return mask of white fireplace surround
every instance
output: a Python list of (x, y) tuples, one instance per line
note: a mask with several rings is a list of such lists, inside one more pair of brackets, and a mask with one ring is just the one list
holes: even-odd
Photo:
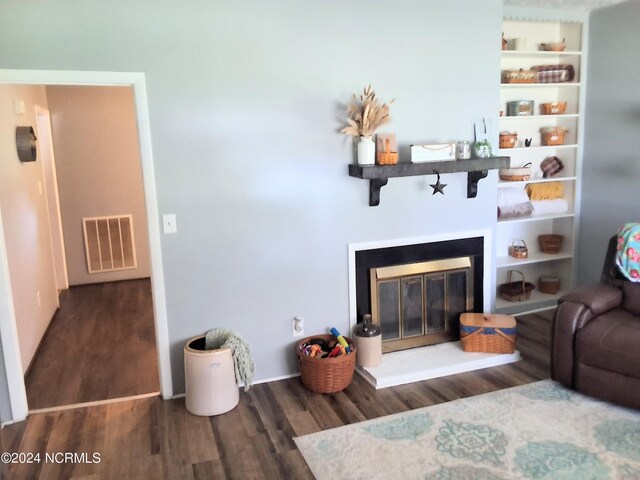
[(356, 252), (383, 248), (431, 243), (443, 241), (483, 237), (483, 303), (486, 311), (490, 311), (493, 307), (492, 303), (493, 297), (491, 293), (493, 287), (494, 259), (492, 231), (488, 229), (474, 231), (454, 232), (436, 235), (398, 239), (393, 239), (362, 243), (353, 243), (348, 245), (349, 298), (349, 304), (350, 332), (352, 332), (357, 323), (356, 292), (356, 273), (355, 260)]
[[(449, 342), (443, 344), (387, 353), (383, 355), (382, 366), (371, 368), (357, 368), (364, 379), (376, 388), (381, 388), (490, 367), (517, 361), (520, 357), (518, 352), (504, 355), (477, 353), (465, 353), (458, 342)], [(385, 240), (373, 242), (348, 244), (348, 254), (350, 326), (349, 330), (352, 335), (357, 322), (356, 285), (356, 269), (355, 260), (356, 252), (375, 249), (471, 238), (483, 237), (483, 303), (485, 311), (490, 311), (494, 308), (492, 291), (495, 287), (493, 276), (494, 268), (494, 257), (492, 237), (492, 230), (482, 230), (457, 232), (421, 237)]]

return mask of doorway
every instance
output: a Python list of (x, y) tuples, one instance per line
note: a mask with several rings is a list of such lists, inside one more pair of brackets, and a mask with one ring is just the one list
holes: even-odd
[[(64, 85), (129, 86), (133, 88), (141, 163), (143, 178), (145, 203), (149, 237), (149, 249), (151, 268), (151, 288), (160, 380), (160, 390), (163, 398), (172, 398), (172, 390), (170, 369), (168, 331), (160, 246), (160, 236), (150, 139), (149, 123), (144, 75), (138, 73), (86, 72), (31, 71), (0, 70), (0, 83), (7, 84), (51, 85)], [(0, 328), (11, 408), (13, 422), (22, 420), (27, 417), (28, 409), (20, 355), (20, 348), (17, 337), (16, 320), (10, 286), (2, 285), (0, 303)], [(0, 228), (0, 273), (5, 281), (8, 277), (7, 254), (4, 236)]]
[[(54, 239), (64, 237), (64, 251), (70, 288), (60, 292), (59, 308), (42, 339), (25, 376), (30, 412), (117, 399), (156, 395), (160, 392), (149, 277), (150, 273), (148, 240), (133, 93), (130, 86), (47, 86), (15, 88), (16, 93), (42, 90), (52, 117), (53, 147), (47, 156), (46, 121), (43, 130), (36, 130), (42, 162), (31, 167), (42, 167), (51, 228), (53, 265), (57, 266), (61, 260)], [(46, 182), (47, 164), (56, 172), (57, 182)], [(20, 333), (21, 346), (29, 345), (24, 329)], [(19, 324), (32, 321), (28, 317), (20, 316)], [(51, 190), (58, 186), (59, 202)], [(22, 227), (6, 225), (12, 231)]]

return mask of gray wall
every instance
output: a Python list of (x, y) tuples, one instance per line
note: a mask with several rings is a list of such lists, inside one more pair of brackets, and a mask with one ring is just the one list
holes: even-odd
[(380, 207), (368, 207), (368, 183), (347, 176), (347, 165), (352, 161), (351, 142), (337, 133), (344, 120), (344, 104), (370, 82), (383, 100), (397, 99), (391, 108), (394, 121), (383, 130), (395, 132), (401, 145), (472, 138), (472, 118), (485, 116), (497, 123), (502, 6), (500, 0), (436, 0), (316, 2), (293, 0), (257, 1), (162, 1), (112, 2), (63, 0), (34, 6), (27, 1), (9, 0), (0, 5), (0, 68), (117, 71), (141, 71), (146, 77), (159, 212), (177, 214), (178, 234), (163, 236), (162, 247), (175, 390), (183, 390), (182, 346), (187, 338), (213, 327), (230, 327), (245, 336), (253, 348), (257, 381), (297, 372), (291, 332), (292, 316), (303, 315), (307, 334), (324, 332), (330, 326), (348, 330), (348, 293), (347, 244), (495, 227), (497, 172), (480, 183), (478, 199), (466, 199), (466, 175), (444, 175), (445, 195), (432, 196), (433, 177), (393, 179), (383, 189)]
[(640, 183), (640, 99), (638, 78), (640, 78), (640, 1), (635, 0), (592, 12), (590, 19), (589, 36), (588, 75), (582, 196), (580, 226), (578, 282), (582, 284), (596, 283), (599, 279), (608, 239), (626, 222), (640, 222), (640, 209), (638, 201), (638, 190)]

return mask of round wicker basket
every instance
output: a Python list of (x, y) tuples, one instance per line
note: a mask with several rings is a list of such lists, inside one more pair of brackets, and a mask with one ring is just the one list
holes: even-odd
[(337, 340), (333, 335), (326, 334), (324, 335), (316, 335), (302, 339), (296, 346), (296, 350), (299, 360), (300, 372), (303, 385), (310, 390), (317, 393), (335, 393), (343, 390), (351, 383), (355, 367), (356, 353), (356, 348), (352, 340), (348, 337), (344, 337), (351, 348), (351, 353), (333, 358), (325, 358), (311, 357), (303, 354), (300, 347), (314, 338), (320, 338), (326, 341)]

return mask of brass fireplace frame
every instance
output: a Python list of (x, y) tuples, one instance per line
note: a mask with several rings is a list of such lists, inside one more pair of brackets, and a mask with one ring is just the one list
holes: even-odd
[[(466, 311), (472, 310), (474, 302), (474, 291), (473, 287), (474, 275), (474, 266), (473, 257), (466, 256), (453, 258), (374, 268), (370, 268), (370, 278), (371, 310), (373, 323), (380, 324), (379, 299), (379, 282), (416, 278), (422, 278), (427, 275), (437, 279), (437, 274), (441, 274), (446, 283), (446, 274), (466, 271)], [(422, 284), (422, 310), (423, 333), (415, 336), (407, 336), (391, 340), (383, 340), (382, 347), (384, 353), (392, 351), (453, 341), (459, 339), (459, 331), (448, 329), (444, 331), (433, 333), (427, 333), (427, 311), (426, 286)], [(399, 330), (402, 331), (402, 303), (399, 297), (398, 306)], [(449, 299), (445, 286), (445, 312), (449, 310)]]

